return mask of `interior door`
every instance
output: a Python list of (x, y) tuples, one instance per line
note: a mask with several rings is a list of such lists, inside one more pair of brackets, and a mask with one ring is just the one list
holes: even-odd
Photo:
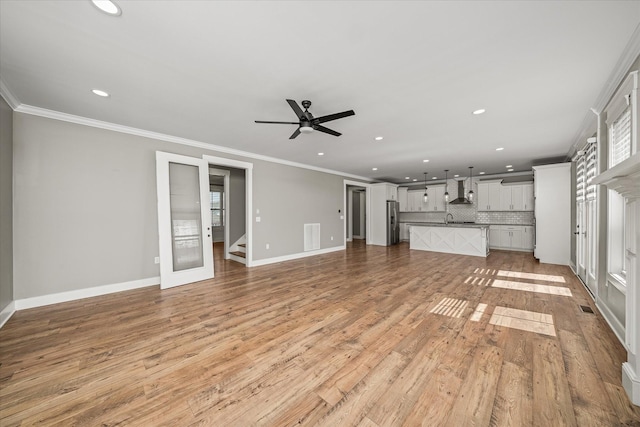
[(585, 202), (578, 202), (576, 208), (576, 229), (574, 233), (576, 237), (576, 264), (578, 276), (579, 276), (585, 284), (587, 280), (586, 277), (586, 217)]
[(208, 164), (206, 160), (162, 152), (156, 152), (159, 243), (161, 287), (163, 289), (194, 282), (214, 278), (213, 254), (211, 226), (211, 214), (209, 204), (209, 189)]

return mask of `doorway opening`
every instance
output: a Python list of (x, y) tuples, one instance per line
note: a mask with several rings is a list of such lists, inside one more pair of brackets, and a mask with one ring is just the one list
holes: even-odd
[(204, 155), (203, 159), (209, 163), (210, 199), (214, 260), (231, 260), (248, 266), (252, 266), (252, 223), (251, 219), (252, 205), (252, 174), (253, 164), (226, 158)]
[(351, 181), (345, 180), (345, 210), (346, 215), (345, 228), (345, 242), (351, 242), (354, 240), (364, 240), (368, 245), (370, 233), (370, 225), (368, 220), (370, 209), (369, 184), (355, 181)]

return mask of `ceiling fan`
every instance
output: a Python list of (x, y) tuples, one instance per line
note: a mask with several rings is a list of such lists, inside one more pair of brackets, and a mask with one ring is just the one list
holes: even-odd
[(265, 121), (254, 121), (258, 123), (285, 124), (295, 124), (299, 126), (290, 137), (289, 139), (294, 139), (301, 133), (309, 133), (315, 130), (336, 136), (336, 137), (342, 134), (321, 125), (322, 123), (350, 116), (355, 115), (353, 110), (346, 111), (315, 118), (308, 110), (312, 103), (308, 100), (303, 100), (302, 103), (303, 111), (295, 100), (287, 99), (287, 101), (295, 113), (299, 120), (299, 122)]

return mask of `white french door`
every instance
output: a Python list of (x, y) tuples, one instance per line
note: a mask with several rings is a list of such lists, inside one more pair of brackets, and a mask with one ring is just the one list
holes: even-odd
[(161, 289), (213, 278), (214, 274), (211, 222), (211, 213), (209, 203), (209, 189), (208, 162), (202, 159), (163, 152), (156, 152), (156, 163), (160, 265)]

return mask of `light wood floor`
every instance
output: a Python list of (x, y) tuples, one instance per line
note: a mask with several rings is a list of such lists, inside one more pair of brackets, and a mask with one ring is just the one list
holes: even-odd
[[(640, 426), (640, 408), (630, 404), (621, 386), (621, 366), (626, 353), (600, 315), (583, 313), (578, 305), (596, 306), (567, 267), (538, 264), (529, 253), (494, 252), (486, 259), (408, 250), (407, 243), (392, 247), (368, 247), (357, 241), (345, 251), (250, 269), (233, 262), (216, 259), (216, 279), (163, 291), (154, 287), (17, 312), (0, 331), (0, 425), (127, 426), (282, 426), (299, 425), (348, 426), (562, 426)], [(475, 311), (480, 304), (487, 304), (483, 313)], [(572, 296), (563, 295), (561, 288), (568, 288)]]

